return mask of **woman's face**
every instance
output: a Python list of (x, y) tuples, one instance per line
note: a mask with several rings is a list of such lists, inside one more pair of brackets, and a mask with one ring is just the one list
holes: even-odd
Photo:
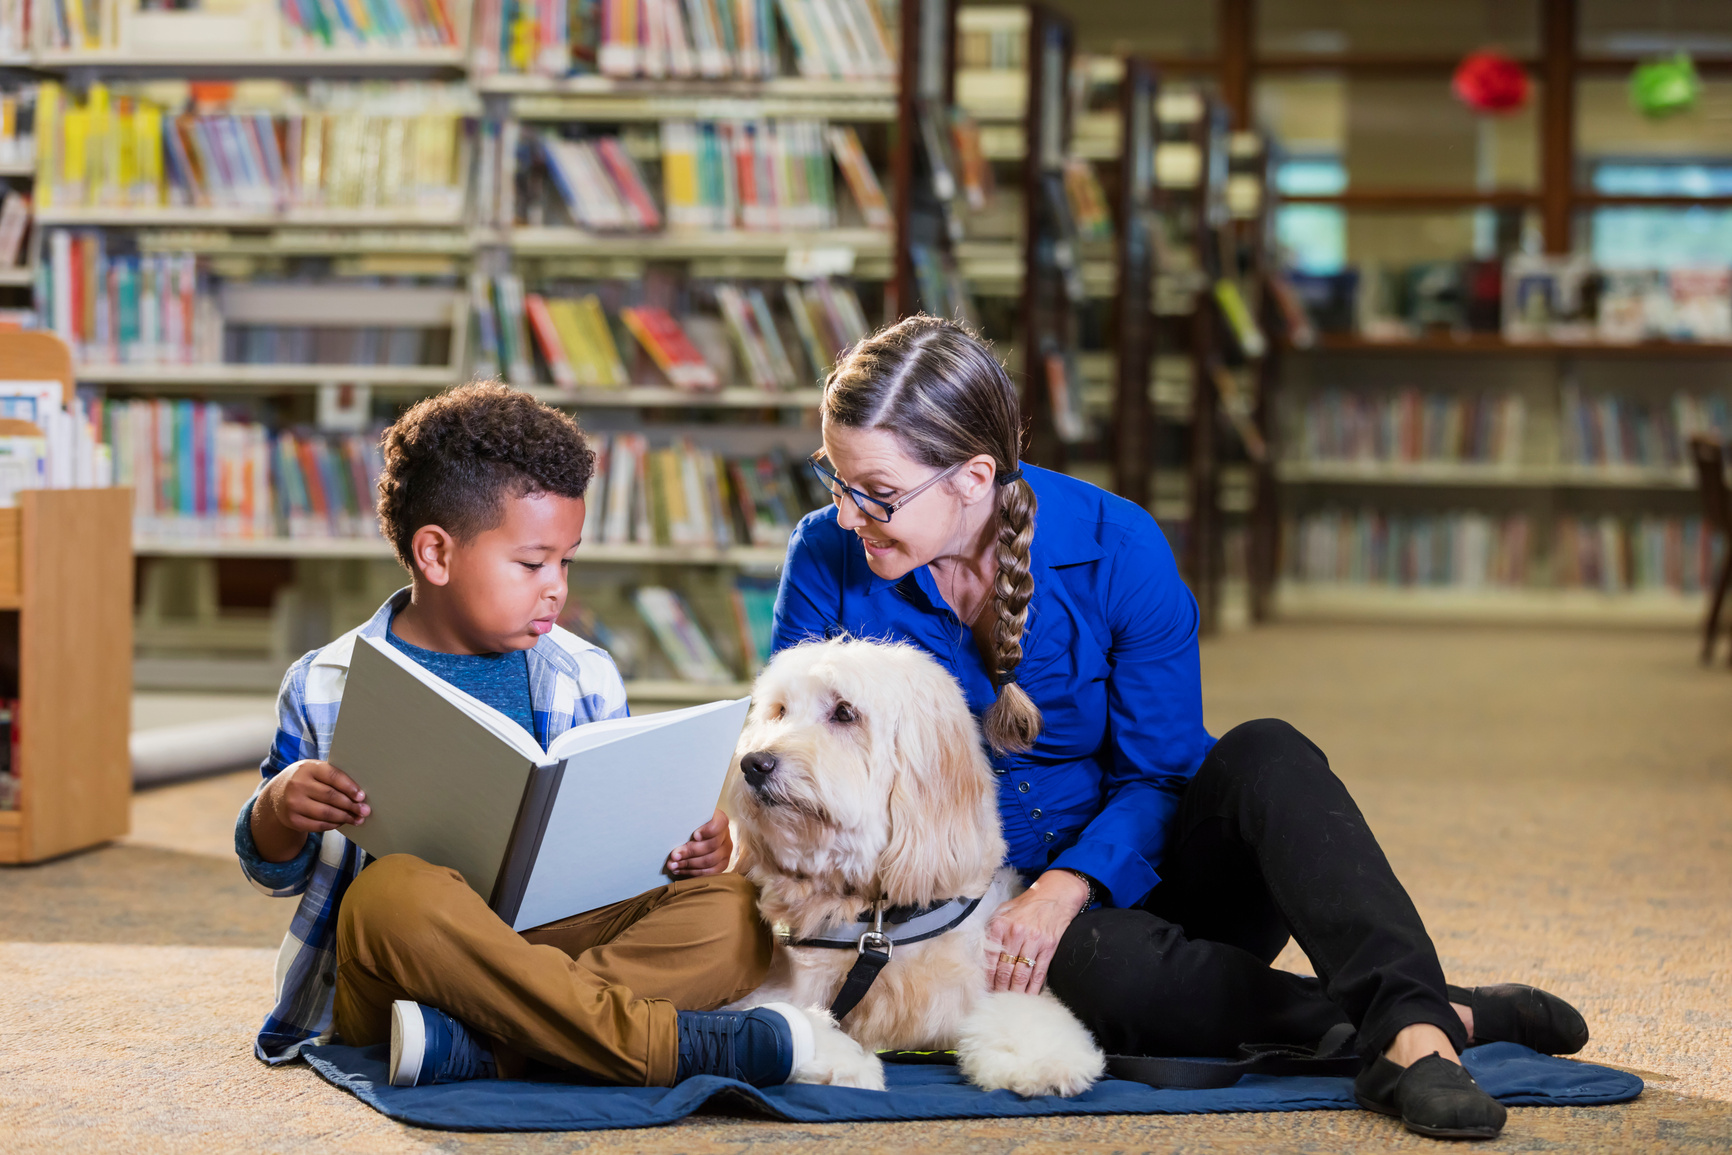
[[(991, 459), (984, 456), (971, 459), (948, 480), (932, 486), (895, 511), (889, 523), (868, 517), (853, 499), (844, 494), (836, 500), (839, 525), (860, 537), (871, 570), (880, 577), (895, 580), (940, 557), (967, 552), (977, 526), (980, 502), (991, 495), (993, 470)], [(896, 436), (887, 430), (853, 428), (824, 422), (823, 445), (831, 467), (845, 484), (883, 502), (892, 503), (943, 471), (910, 459)]]

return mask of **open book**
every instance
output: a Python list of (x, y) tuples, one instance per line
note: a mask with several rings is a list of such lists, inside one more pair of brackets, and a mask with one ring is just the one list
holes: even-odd
[(359, 638), (355, 646), (329, 760), (361, 786), (373, 811), (363, 826), (342, 826), (342, 833), (375, 857), (401, 851), (458, 871), (506, 922), (519, 931), (626, 899), (670, 881), (662, 871), (668, 855), (713, 814), (750, 699), (717, 702), (665, 713), (582, 724), (559, 736), (545, 753), (531, 734), (498, 711), (434, 675), (381, 639)]

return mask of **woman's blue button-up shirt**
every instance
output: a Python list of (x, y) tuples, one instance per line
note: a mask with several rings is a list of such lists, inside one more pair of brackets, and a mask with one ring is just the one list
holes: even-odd
[[(1043, 712), (1044, 728), (1032, 752), (992, 759), (999, 776), (999, 805), (1011, 864), (1029, 875), (1051, 867), (1075, 868), (1102, 883), (1116, 906), (1136, 905), (1153, 887), (1180, 793), (1215, 741), (1202, 727), (1196, 603), (1177, 573), (1169, 545), (1149, 514), (1132, 503), (1064, 474), (1023, 466), (1038, 501), (1031, 555), (1035, 583), (1016, 678)], [(856, 534), (840, 528), (834, 506), (803, 518), (792, 539), (775, 609), (775, 649), (838, 634), (907, 641), (925, 648), (956, 677), (977, 717), (993, 703), (995, 690), (973, 636), (944, 602), (928, 566), (893, 582), (873, 574)]]

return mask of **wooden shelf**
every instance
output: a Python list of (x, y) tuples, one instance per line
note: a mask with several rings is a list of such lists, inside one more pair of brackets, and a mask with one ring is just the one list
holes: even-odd
[(789, 251), (802, 249), (849, 248), (859, 255), (885, 257), (890, 253), (891, 235), (882, 230), (841, 228), (815, 232), (734, 230), (707, 232), (668, 232), (633, 235), (597, 234), (574, 228), (546, 228), (522, 227), (511, 229), (503, 241), (516, 254), (527, 256), (631, 257), (647, 260), (667, 260), (718, 257), (785, 257)]
[(467, 257), (473, 255), (477, 242), (467, 230), (437, 229), (324, 230), (311, 226), (304, 229), (285, 229), (259, 234), (189, 226), (184, 228), (166, 228), (160, 233), (144, 232), (139, 235), (139, 245), (142, 251), (247, 256), (339, 255), (364, 258), (377, 257), (443, 255)]
[(520, 119), (608, 122), (655, 122), (665, 119), (814, 118), (842, 122), (886, 122), (896, 120), (896, 84), (892, 81), (840, 81), (787, 76), (763, 81), (627, 80), (596, 76), (560, 77), (495, 75), (476, 82), (481, 93), (510, 97), (512, 113)]
[(1639, 627), (1692, 627), (1698, 624), (1706, 605), (1703, 596), (1660, 592), (1605, 593), (1589, 590), (1570, 590), (1433, 587), (1402, 587), (1285, 581), (1276, 586), (1277, 616), (1287, 620), (1316, 620), (1577, 625), (1617, 625)]
[(1698, 195), (1613, 194), (1582, 191), (1571, 195), (1575, 208), (1579, 211), (1605, 207), (1652, 207), (1661, 208), (1732, 207), (1732, 194)]
[[(1576, 60), (1575, 67), (1578, 72), (1611, 73), (1625, 78), (1639, 65), (1651, 62), (1654, 58), (1652, 54), (1637, 55), (1615, 54), (1580, 55)], [(1732, 72), (1732, 55), (1722, 54), (1692, 54), (1692, 63), (1697, 72), (1702, 74)]]
[(674, 680), (654, 680), (641, 679), (625, 681), (628, 700), (635, 701), (700, 704), (719, 700), (749, 696), (752, 686), (745, 682), (703, 683)]
[(1580, 356), (1618, 358), (1732, 358), (1732, 343), (1706, 342), (1646, 342), (1634, 344), (1599, 342), (1510, 341), (1497, 334), (1474, 334), (1458, 338), (1447, 335), (1426, 336), (1407, 340), (1376, 340), (1349, 334), (1320, 334), (1315, 344), (1305, 348), (1291, 348), (1296, 353), (1335, 353), (1397, 355), (1426, 355), (1435, 353), (1508, 356)]
[(638, 386), (615, 389), (596, 388), (569, 390), (546, 386), (537, 386), (524, 390), (549, 405), (589, 408), (631, 408), (756, 409), (761, 408), (816, 409), (822, 399), (822, 389), (775, 391), (744, 388), (727, 388), (712, 392), (700, 392), (672, 387)]
[(32, 178), (35, 173), (35, 161), (14, 161), (0, 163), (0, 178)]
[(1452, 462), (1378, 463), (1290, 461), (1277, 464), (1277, 479), (1285, 484), (1370, 485), (1510, 488), (1603, 488), (1689, 491), (1695, 482), (1686, 469), (1552, 465), (1508, 466)]
[(1540, 194), (1536, 191), (1504, 189), (1500, 190), (1367, 188), (1350, 189), (1338, 193), (1328, 194), (1273, 194), (1276, 209), (1283, 205), (1319, 205), (1366, 211), (1410, 211), (1486, 207), (1531, 207), (1540, 205)]
[(36, 211), (34, 223), (39, 226), (147, 228), (172, 227), (195, 229), (266, 229), (290, 227), (347, 228), (461, 228), (461, 216), (445, 212), (414, 213), (397, 210), (331, 209), (327, 210), (295, 209), (276, 214), (231, 208), (178, 206), (102, 207), (53, 206)]
[(22, 490), (17, 507), (0, 510), (0, 589), (18, 613), (7, 659), (18, 687), (16, 767), (21, 781), (20, 809), (0, 814), (0, 862), (35, 862), (125, 835), (129, 825), (131, 769), (126, 740), (132, 685), (132, 564), (127, 531), (133, 496), (125, 489)]
[(216, 390), (252, 391), (287, 387), (312, 387), (328, 383), (365, 384), (377, 387), (416, 390), (436, 390), (456, 385), (461, 377), (449, 366), (413, 367), (366, 365), (262, 365), (221, 363), (217, 364), (80, 364), (74, 373), (78, 382), (141, 387), (197, 387)]
[[(1256, 72), (1288, 73), (1321, 72), (1345, 72), (1357, 74), (1451, 74), (1460, 65), (1461, 53), (1429, 54), (1376, 53), (1372, 52), (1306, 53), (1265, 53), (1254, 58), (1251, 67)], [(1541, 66), (1538, 57), (1515, 57), (1517, 63), (1530, 72)]]
[[(389, 544), (379, 538), (184, 538), (140, 537), (134, 539), (134, 554), (143, 557), (256, 557), (339, 559), (352, 558), (395, 560)], [(614, 544), (592, 543), (581, 546), (576, 557), (579, 564), (650, 564), (725, 567), (779, 567), (785, 559), (786, 549), (770, 547), (676, 547), (632, 543)]]
[(0, 286), (28, 286), (34, 284), (35, 274), (35, 269), (29, 266), (0, 268)]

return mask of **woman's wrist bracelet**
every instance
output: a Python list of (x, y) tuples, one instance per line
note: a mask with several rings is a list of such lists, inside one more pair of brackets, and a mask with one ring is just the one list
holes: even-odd
[(1081, 871), (1070, 868), (1057, 868), (1072, 874), (1084, 882), (1087, 892), (1084, 900), (1078, 910), (1078, 914), (1085, 912), (1098, 902), (1101, 892), (1099, 886), (1094, 879)]

